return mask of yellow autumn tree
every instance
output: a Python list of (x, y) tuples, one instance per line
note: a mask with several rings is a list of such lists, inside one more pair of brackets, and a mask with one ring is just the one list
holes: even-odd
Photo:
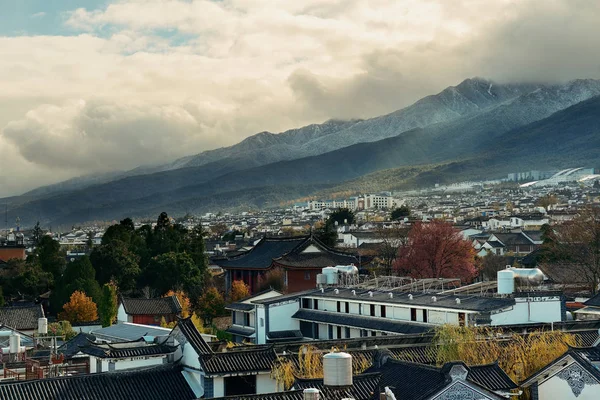
[(97, 305), (93, 302), (91, 297), (86, 296), (85, 292), (79, 291), (74, 291), (70, 297), (70, 301), (63, 306), (63, 311), (58, 316), (60, 320), (65, 320), (71, 323), (75, 323), (90, 322), (98, 320)]
[(231, 287), (231, 301), (236, 302), (249, 296), (250, 296), (250, 290), (249, 286), (244, 281), (240, 280), (233, 280)]
[(188, 318), (191, 314), (191, 303), (185, 292), (181, 290), (175, 291), (171, 290), (162, 297), (176, 296), (182, 308), (181, 313), (181, 318)]

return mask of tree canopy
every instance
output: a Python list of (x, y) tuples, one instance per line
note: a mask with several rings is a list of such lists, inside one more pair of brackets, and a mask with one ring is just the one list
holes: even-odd
[(98, 320), (97, 305), (92, 301), (91, 297), (86, 296), (85, 292), (76, 291), (70, 296), (70, 301), (63, 306), (63, 312), (59, 314), (59, 318), (66, 320), (72, 323), (89, 322)]
[(471, 281), (477, 274), (475, 252), (470, 242), (464, 239), (458, 231), (453, 228), (451, 224), (440, 220), (435, 220), (428, 223), (419, 222), (413, 225), (408, 235), (408, 242), (400, 248), (394, 267), (400, 275), (408, 275), (414, 278), (459, 278), (465, 282)]
[(402, 219), (406, 217), (410, 216), (411, 211), (409, 207), (405, 205), (399, 206), (401, 207), (396, 208), (391, 211), (391, 220), (395, 220), (394, 221)]

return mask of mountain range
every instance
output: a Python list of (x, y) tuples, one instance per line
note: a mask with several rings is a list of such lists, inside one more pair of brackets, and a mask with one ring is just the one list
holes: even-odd
[[(577, 80), (562, 84), (498, 84), (481, 78), (473, 78), (418, 101), (410, 106), (386, 115), (365, 120), (329, 121), (279, 133), (260, 132), (233, 146), (208, 151), (160, 166), (142, 167), (129, 171), (78, 178), (34, 190), (21, 196), (0, 200), (8, 205), (9, 218), (19, 217), (27, 227), (39, 220), (44, 224), (63, 225), (93, 220), (112, 220), (127, 216), (152, 217), (163, 210), (172, 214), (197, 213), (222, 209), (264, 207), (297, 198), (344, 188), (349, 191), (368, 175), (377, 183), (377, 173), (394, 187), (393, 175), (401, 177), (402, 187), (415, 187), (474, 178), (498, 178), (522, 168), (557, 168), (565, 166), (599, 167), (600, 131), (600, 80)], [(383, 190), (390, 187), (373, 188)]]

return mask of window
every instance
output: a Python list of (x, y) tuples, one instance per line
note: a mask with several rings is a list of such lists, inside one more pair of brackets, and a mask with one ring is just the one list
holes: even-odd
[(333, 327), (332, 325), (328, 325), (328, 339), (333, 339)]
[(380, 316), (385, 318), (386, 316), (386, 307), (383, 305), (382, 304), (380, 311)]
[(310, 299), (304, 298), (302, 300), (302, 308), (309, 309), (310, 307)]
[(341, 312), (341, 302), (338, 301), (337, 304), (337, 311), (338, 313)]
[(304, 280), (309, 280), (311, 279), (311, 275), (310, 272), (305, 272), (304, 275)]
[(411, 314), (411, 319), (409, 320), (413, 321), (416, 321), (417, 319), (417, 310), (415, 308), (411, 308), (410, 310)]
[(314, 310), (318, 310), (319, 309), (318, 306), (318, 301), (317, 299), (313, 299), (313, 308)]
[(244, 316), (244, 325), (246, 326), (250, 326), (250, 315), (249, 313), (245, 313)]
[(350, 329), (351, 328), (347, 327), (345, 329), (345, 336), (346, 338), (350, 338), (351, 336)]
[(264, 318), (260, 318), (260, 327), (264, 327)]
[(370, 304), (370, 314), (371, 316), (375, 316), (375, 306), (374, 304)]
[(376, 331), (371, 331), (371, 336), (376, 336)]
[(423, 322), (427, 323), (428, 322), (427, 319), (427, 310), (423, 309), (422, 312)]
[(349, 313), (349, 302), (345, 302), (345, 313)]
[(458, 314), (459, 326), (465, 326), (465, 313), (460, 313)]
[(337, 337), (338, 339), (342, 338), (342, 328), (343, 327), (339, 326), (337, 328)]

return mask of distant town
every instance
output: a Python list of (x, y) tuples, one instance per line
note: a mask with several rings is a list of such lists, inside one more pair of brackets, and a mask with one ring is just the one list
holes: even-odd
[[(74, 391), (91, 384), (123, 391), (130, 385), (138, 385), (148, 398), (159, 398), (174, 390), (183, 399), (210, 398), (307, 399), (314, 389), (328, 398), (352, 398), (441, 399), (459, 393), (479, 393), (477, 398), (496, 399), (525, 394), (537, 399), (598, 397), (600, 325), (600, 266), (593, 258), (599, 249), (600, 178), (593, 169), (576, 168), (560, 171), (515, 172), (502, 181), (471, 182), (407, 192), (364, 194), (343, 199), (309, 200), (284, 208), (250, 212), (176, 216), (161, 213), (156, 220), (132, 219), (101, 225), (82, 225), (59, 233), (39, 224), (34, 227), (9, 226), (0, 237), (0, 277), (3, 292), (0, 313), (0, 338), (4, 338), (0, 398), (25, 399), (34, 386), (50, 391), (53, 379), (59, 379), (64, 390)], [(518, 357), (536, 358), (536, 362), (515, 368)], [(417, 386), (396, 377), (423, 375)], [(339, 375), (339, 367), (352, 372)], [(544, 347), (543, 356), (532, 353)]]

